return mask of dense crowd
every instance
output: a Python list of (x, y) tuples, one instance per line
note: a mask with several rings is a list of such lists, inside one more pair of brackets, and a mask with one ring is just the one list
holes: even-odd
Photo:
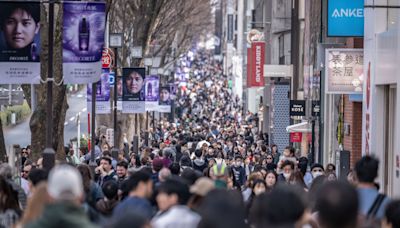
[(337, 180), (335, 165), (310, 164), (307, 157), (297, 157), (293, 147), (279, 148), (275, 145), (268, 145), (266, 135), (259, 133), (257, 115), (248, 112), (244, 113), (239, 99), (233, 95), (230, 80), (223, 74), (222, 64), (205, 51), (199, 51), (180, 60), (179, 67), (188, 69), (190, 77), (180, 84), (176, 98), (176, 121), (172, 123), (165, 120), (152, 132), (150, 146), (142, 145), (138, 153), (131, 149), (127, 153), (126, 148), (113, 157), (107, 142), (99, 140), (95, 148), (96, 167), (89, 167), (90, 154), (80, 151), (76, 157), (72, 148), (68, 148), (66, 161), (60, 161), (49, 173), (42, 168), (42, 159), (32, 161), (30, 148), (23, 148), (22, 170), (19, 184), (14, 179), (13, 170), (6, 164), (0, 164), (0, 227), (141, 227), (205, 228), (278, 227), (324, 227), (328, 228), (347, 227), (400, 227), (400, 201), (379, 193), (379, 186), (374, 182), (378, 174), (378, 160), (367, 155), (357, 162), (346, 180)]

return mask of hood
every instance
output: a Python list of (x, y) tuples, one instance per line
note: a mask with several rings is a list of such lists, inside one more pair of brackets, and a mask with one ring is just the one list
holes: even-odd
[(197, 158), (192, 162), (197, 166), (203, 166), (205, 163), (206, 162), (202, 159)]
[(56, 227), (60, 228), (75, 227), (81, 227), (88, 228), (94, 227), (94, 225), (90, 223), (82, 207), (80, 207), (68, 202), (60, 202), (46, 206), (42, 217), (38, 220), (32, 224), (26, 227)]

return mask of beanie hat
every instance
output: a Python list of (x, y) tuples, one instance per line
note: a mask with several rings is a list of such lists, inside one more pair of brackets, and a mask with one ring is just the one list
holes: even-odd
[(48, 184), (47, 189), (50, 196), (56, 200), (73, 200), (78, 198), (83, 195), (83, 186), (82, 179), (81, 175), (77, 169), (71, 166), (67, 165), (60, 165), (53, 168), (50, 172), (48, 180)]

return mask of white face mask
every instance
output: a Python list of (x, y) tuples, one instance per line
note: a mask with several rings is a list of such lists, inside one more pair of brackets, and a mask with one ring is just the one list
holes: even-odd
[(254, 191), (255, 195), (259, 195), (265, 192), (265, 189), (255, 189)]
[(236, 167), (237, 167), (241, 166), (241, 162), (235, 162)]
[(318, 172), (312, 172), (312, 174), (313, 178), (317, 178), (319, 176), (323, 175), (323, 172), (316, 171)]
[(284, 176), (286, 180), (290, 177), (291, 174), (289, 173), (283, 173), (283, 177)]

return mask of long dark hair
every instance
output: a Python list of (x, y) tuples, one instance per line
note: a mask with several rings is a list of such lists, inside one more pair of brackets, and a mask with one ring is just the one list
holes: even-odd
[(18, 201), (18, 195), (17, 191), (14, 190), (9, 182), (2, 176), (0, 176), (0, 212), (4, 212), (8, 209), (12, 209), (17, 211), (19, 213), (20, 209)]
[(80, 173), (81, 174), (83, 183), (84, 191), (87, 194), (89, 194), (91, 186), (91, 182), (93, 179), (93, 175), (91, 171), (89, 166), (85, 164), (81, 164), (77, 166), (77, 168)]

